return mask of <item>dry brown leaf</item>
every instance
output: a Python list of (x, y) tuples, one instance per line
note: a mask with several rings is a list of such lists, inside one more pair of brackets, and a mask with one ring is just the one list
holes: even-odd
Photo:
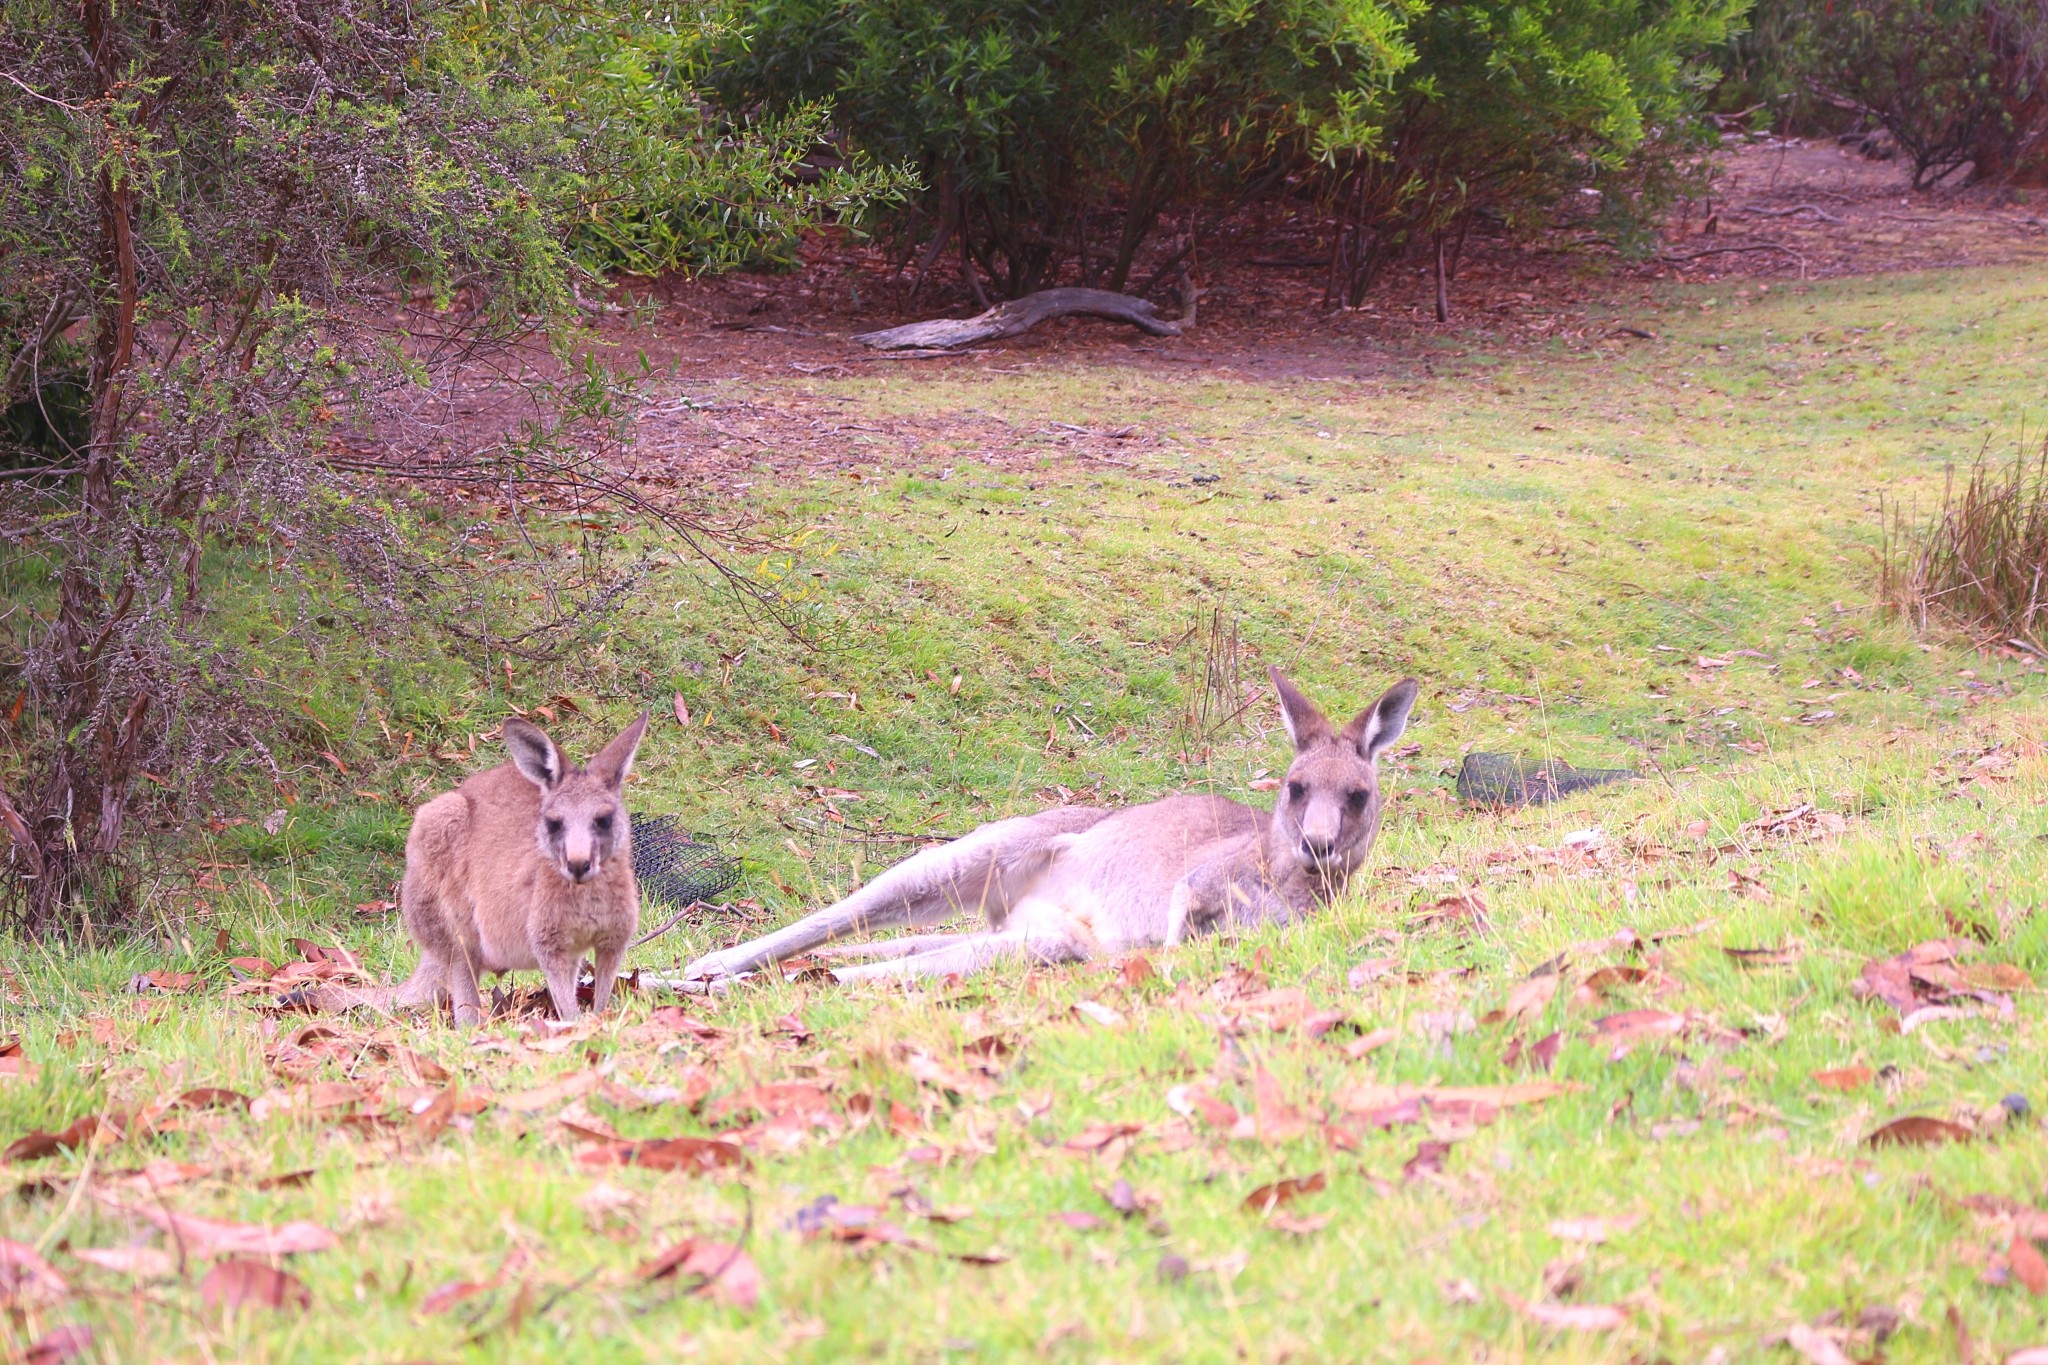
[(1686, 1015), (1648, 1009), (1628, 1011), (1594, 1020), (1594, 1032), (1604, 1041), (1620, 1043), (1659, 1037), (1672, 1037), (1684, 1032), (1688, 1023)]
[(1404, 1163), (1402, 1170), (1404, 1180), (1413, 1181), (1427, 1175), (1441, 1174), (1446, 1160), (1452, 1149), (1451, 1142), (1435, 1140), (1424, 1140), (1418, 1144), (1417, 1152)]
[(603, 1079), (594, 1069), (570, 1073), (556, 1080), (528, 1090), (492, 1096), (492, 1101), (500, 1107), (524, 1113), (537, 1113), (587, 1095), (596, 1090)]
[(762, 1278), (756, 1264), (742, 1246), (691, 1237), (663, 1251), (640, 1272), (643, 1279), (660, 1279), (679, 1274), (698, 1278), (692, 1291), (718, 1302), (742, 1309), (753, 1309), (758, 1303), (762, 1287)]
[(1522, 1020), (1534, 1022), (1555, 997), (1560, 985), (1560, 977), (1554, 973), (1547, 973), (1523, 980), (1511, 989), (1503, 1013), (1506, 1021)]
[(21, 1360), (23, 1365), (65, 1365), (84, 1356), (91, 1350), (94, 1340), (93, 1330), (84, 1324), (66, 1324), (52, 1328), (27, 1346)]
[(0, 1303), (37, 1303), (62, 1298), (70, 1293), (70, 1287), (63, 1277), (29, 1245), (0, 1237)]
[(1135, 1136), (1143, 1132), (1144, 1125), (1135, 1123), (1097, 1123), (1089, 1125), (1063, 1145), (1067, 1150), (1078, 1152), (1099, 1152), (1118, 1139)]
[(176, 1273), (176, 1260), (170, 1253), (153, 1247), (128, 1246), (112, 1248), (73, 1248), (71, 1254), (78, 1260), (111, 1272), (141, 1279), (167, 1279)]
[(278, 1256), (332, 1250), (340, 1241), (332, 1231), (308, 1221), (298, 1220), (275, 1226), (237, 1223), (174, 1212), (158, 1204), (125, 1205), (105, 1195), (94, 1194), (106, 1206), (153, 1223), (186, 1252), (200, 1257), (233, 1256)]
[(1625, 1327), (1629, 1321), (1628, 1311), (1619, 1306), (1598, 1304), (1572, 1305), (1527, 1302), (1511, 1296), (1503, 1296), (1504, 1301), (1524, 1316), (1541, 1325), (1564, 1330), (1585, 1331), (1610, 1331)]
[(1844, 1092), (1858, 1090), (1870, 1084), (1874, 1075), (1870, 1067), (1863, 1066), (1852, 1066), (1815, 1072), (1812, 1077), (1813, 1081), (1822, 1088)]
[(1811, 1365), (1856, 1365), (1833, 1337), (1818, 1329), (1803, 1323), (1795, 1323), (1787, 1331), (1785, 1337), (1786, 1344), (1801, 1355)]
[(723, 1169), (744, 1168), (748, 1163), (744, 1150), (732, 1142), (686, 1136), (597, 1146), (578, 1153), (578, 1163), (586, 1166), (637, 1165), (645, 1168), (699, 1174)]
[(212, 1308), (227, 1310), (248, 1306), (305, 1311), (311, 1307), (311, 1293), (295, 1276), (259, 1261), (230, 1258), (217, 1262), (200, 1283), (201, 1300)]
[(1242, 1206), (1248, 1212), (1264, 1214), (1301, 1197), (1321, 1192), (1326, 1188), (1327, 1180), (1324, 1172), (1319, 1171), (1305, 1177), (1287, 1178), (1258, 1187), (1247, 1196)]
[(1254, 1079), (1255, 1112), (1254, 1119), (1257, 1136), (1264, 1142), (1290, 1141), (1306, 1133), (1310, 1125), (1309, 1117), (1287, 1101), (1278, 1080), (1264, 1067), (1256, 1068)]
[(1970, 1130), (1954, 1123), (1925, 1116), (1908, 1116), (1883, 1125), (1866, 1137), (1865, 1144), (1872, 1147), (1895, 1145), (1937, 1145), (1952, 1142), (1967, 1142), (1974, 1136)]
[(2028, 1237), (2015, 1232), (2010, 1244), (2008, 1254), (2008, 1264), (2014, 1277), (2032, 1294), (2038, 1297), (2048, 1292), (2048, 1261)]
[(1642, 1214), (1632, 1214), (1614, 1217), (1596, 1216), (1556, 1220), (1547, 1225), (1550, 1233), (1561, 1240), (1594, 1244), (1604, 1243), (1613, 1236), (1630, 1230), (1642, 1221)]
[(449, 1282), (438, 1286), (422, 1298), (417, 1311), (423, 1315), (438, 1315), (475, 1296), (498, 1286), (499, 1280), (494, 1277), (491, 1281), (479, 1282), (466, 1280)]
[(1577, 1087), (1570, 1084), (1551, 1081), (1525, 1081), (1497, 1085), (1453, 1086), (1362, 1084), (1346, 1088), (1337, 1094), (1337, 1104), (1347, 1113), (1362, 1114), (1387, 1109), (1411, 1099), (1426, 1101), (1434, 1107), (1465, 1104), (1503, 1109), (1538, 1103), (1568, 1093)]

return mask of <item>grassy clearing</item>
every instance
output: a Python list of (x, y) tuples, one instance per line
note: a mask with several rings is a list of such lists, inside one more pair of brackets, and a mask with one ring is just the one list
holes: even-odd
[[(1850, 995), (1864, 961), (1953, 934), (1987, 940), (1977, 960), (2048, 973), (2043, 675), (2022, 664), (1914, 641), (1871, 615), (1878, 497), (1932, 500), (1944, 465), (2040, 422), (2048, 291), (2038, 274), (1983, 272), (1681, 293), (1618, 320), (1658, 336), (1585, 350), (1479, 353), (1449, 340), (1426, 371), (1329, 382), (1048, 364), (1016, 374), (891, 372), (887, 382), (805, 385), (845, 414), (996, 413), (1023, 431), (1114, 419), (1172, 438), (1126, 468), (1000, 470), (936, 439), (919, 466), (750, 489), (806, 548), (786, 565), (846, 628), (822, 654), (763, 637), (680, 572), (574, 672), (511, 676), (510, 701), (577, 700), (560, 729), (573, 748), (681, 690), (695, 723), (662, 722), (643, 751), (635, 808), (674, 811), (746, 854), (762, 920), (826, 900), (904, 848), (872, 832), (951, 831), (1053, 799), (1137, 800), (1202, 781), (1238, 793), (1286, 761), (1270, 707), (1205, 736), (1180, 719), (1202, 686), (1212, 614), (1236, 620), (1244, 686), (1277, 661), (1334, 709), (1362, 704), (1404, 671), (1426, 681), (1373, 876), (1309, 927), (1155, 955), (1142, 982), (1108, 966), (995, 975), (924, 995), (772, 982), (688, 1011), (715, 1039), (659, 1024), (647, 999), (563, 1040), (508, 1021), (474, 1040), (420, 1024), (337, 1020), (336, 1056), (275, 1060), (300, 1023), (225, 994), (228, 955), (294, 958), (293, 936), (348, 945), (379, 971), (410, 966), (396, 926), (352, 912), (389, 887), (410, 801), (450, 783), (509, 700), (501, 673), (420, 683), (356, 711), (344, 676), (307, 695), (366, 794), (303, 800), (266, 835), (267, 796), (212, 835), (211, 877), (166, 902), (160, 940), (62, 956), (14, 945), (0, 1022), (36, 1074), (0, 1081), (0, 1138), (213, 1085), (257, 1096), (320, 1080), (355, 1082), (393, 1125), (336, 1123), (339, 1112), (182, 1112), (175, 1132), (10, 1164), (0, 1234), (37, 1245), (77, 1291), (0, 1326), (10, 1345), (80, 1320), (105, 1359), (1217, 1359), (1774, 1359), (1786, 1327), (1895, 1309), (1887, 1360), (1956, 1360), (1951, 1306), (1985, 1355), (2047, 1339), (2038, 1298), (1982, 1279), (2011, 1234), (1954, 1202), (1973, 1193), (2036, 1201), (2045, 1182), (2038, 994), (1898, 1028), (1896, 1010)], [(427, 1138), (403, 1112), (433, 1089), (393, 1048), (430, 1058), (472, 1094), (517, 1095), (595, 1064), (621, 1085), (684, 1087), (699, 1066), (713, 1078), (703, 1111), (584, 1098), (570, 1119), (637, 1137), (710, 1133), (719, 1099), (770, 1081), (829, 1088), (836, 1115), (786, 1151), (759, 1133), (743, 1179), (584, 1167), (557, 1111), (494, 1105)], [(200, 1303), (201, 1266), (144, 1283), (79, 1262), (76, 1248), (173, 1244), (106, 1200), (254, 1223), (307, 1219), (339, 1234), (335, 1249), (290, 1258), (313, 1311), (220, 1313)], [(1178, 1085), (1254, 1113), (1261, 1071), (1274, 1102), (1319, 1121), (1364, 1083), (1500, 1084), (1538, 1076), (1504, 1056), (1557, 1030), (1559, 1097), (1470, 1123), (1236, 1141), (1169, 1106)], [(1475, 746), (1642, 767), (1647, 780), (1504, 816), (1458, 809), (1449, 792), (1459, 753)], [(742, 1237), (765, 1287), (748, 1310), (635, 1274), (664, 1245)], [(821, 1195), (878, 1206), (920, 1246), (861, 1247), (791, 1230)], [(1956, 1119), (1979, 1133), (1968, 1145), (1869, 1149), (1865, 1135), (1907, 1113)], [(1685, 1015), (1688, 1033), (1617, 1050), (1592, 1021), (1636, 1008)], [(1564, 954), (1565, 985), (1532, 1019), (1484, 1023), (1531, 970)], [(1361, 1056), (1278, 1022), (1327, 1007), (1391, 1039)], [(1512, 1300), (1622, 1306), (1621, 1328), (1564, 1331), (1517, 1310)], [(1318, 1171), (1327, 1187), (1281, 1209), (1303, 1232), (1240, 1207), (1254, 1187)], [(122, 988), (142, 970), (198, 971), (198, 992), (137, 1000)], [(1247, 1005), (1214, 985), (1238, 966), (1304, 995)], [(1476, 932), (1421, 922), (1439, 900), (1475, 892), (1489, 910)], [(671, 968), (712, 942), (716, 927), (649, 944), (638, 963)], [(154, 1195), (120, 1174), (164, 1158), (196, 1169)], [(1096, 1154), (1066, 1145), (1102, 1123), (1144, 1125)], [(437, 1285), (494, 1280), (444, 1313), (422, 1309)], [(1452, 1142), (1440, 1174), (1403, 1175), (1427, 1139)], [(1867, 1085), (1828, 1091), (1813, 1073), (1862, 1066)], [(1560, 1222), (1599, 1216), (1608, 1240), (1559, 1237)], [(1101, 1193), (1121, 1177), (1143, 1205), (1127, 1219)], [(1786, 949), (1775, 965), (1743, 966), (1723, 948)], [(1995, 1123), (2010, 1092), (2036, 1106), (2026, 1121)], [(995, 1034), (1015, 1049), (992, 1060), (961, 1048)], [(903, 1127), (846, 1115), (856, 1095)], [(260, 1177), (310, 1168), (305, 1183), (264, 1189)], [(1769, 818), (1806, 802), (1834, 820)]]

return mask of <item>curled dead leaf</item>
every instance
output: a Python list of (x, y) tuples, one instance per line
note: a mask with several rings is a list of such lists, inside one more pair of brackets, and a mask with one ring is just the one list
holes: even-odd
[(63, 1277), (29, 1245), (0, 1237), (0, 1303), (34, 1303), (62, 1298), (70, 1293), (70, 1287)]
[(94, 1340), (93, 1330), (84, 1324), (66, 1324), (51, 1329), (28, 1345), (21, 1359), (23, 1365), (65, 1365), (84, 1356), (91, 1350)]
[(297, 1277), (259, 1261), (231, 1258), (217, 1262), (201, 1281), (200, 1292), (203, 1303), (216, 1309), (231, 1310), (247, 1306), (306, 1311), (311, 1307), (311, 1292)]
[(1814, 1072), (1812, 1078), (1816, 1084), (1825, 1089), (1847, 1092), (1860, 1089), (1871, 1083), (1874, 1074), (1870, 1068), (1865, 1066), (1852, 1066)]
[(643, 1279), (654, 1280), (680, 1274), (697, 1278), (692, 1291), (722, 1304), (750, 1310), (758, 1304), (763, 1281), (756, 1263), (742, 1246), (692, 1237), (663, 1251), (640, 1272)]
[(652, 1169), (699, 1174), (725, 1169), (744, 1168), (749, 1164), (745, 1152), (737, 1145), (728, 1141), (684, 1136), (595, 1146), (578, 1154), (578, 1164), (593, 1167), (632, 1165)]
[(1502, 1299), (1518, 1313), (1543, 1326), (1564, 1330), (1581, 1331), (1612, 1331), (1626, 1326), (1630, 1320), (1627, 1310), (1615, 1305), (1593, 1304), (1576, 1305), (1527, 1302), (1505, 1294)]
[(1883, 1125), (1865, 1138), (1865, 1144), (1873, 1148), (1894, 1145), (1938, 1145), (1953, 1142), (1968, 1142), (1974, 1136), (1970, 1130), (1952, 1122), (1924, 1116), (1907, 1116)]
[(1308, 1176), (1287, 1178), (1256, 1188), (1244, 1200), (1242, 1206), (1248, 1212), (1265, 1214), (1298, 1198), (1320, 1192), (1326, 1188), (1327, 1180), (1324, 1172), (1318, 1171)]

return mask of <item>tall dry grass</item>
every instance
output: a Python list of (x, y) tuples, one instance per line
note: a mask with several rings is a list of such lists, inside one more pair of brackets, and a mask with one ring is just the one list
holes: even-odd
[(2048, 442), (2035, 455), (2019, 454), (2008, 464), (1980, 456), (1960, 485), (1952, 468), (1938, 510), (1922, 525), (1910, 524), (1906, 514), (1894, 508), (1887, 518), (1881, 555), (1881, 601), (1920, 629), (1943, 628), (1961, 631), (1984, 643), (2003, 642), (2047, 658), (2048, 594)]

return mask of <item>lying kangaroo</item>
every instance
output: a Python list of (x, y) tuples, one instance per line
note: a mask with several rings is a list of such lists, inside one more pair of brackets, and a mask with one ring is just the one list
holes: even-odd
[(594, 1012), (605, 1010), (623, 955), (638, 926), (638, 892), (631, 861), (629, 826), (621, 790), (650, 717), (644, 713), (582, 768), (571, 767), (548, 734), (523, 719), (508, 719), (503, 731), (512, 761), (476, 775), (417, 809), (407, 843), (400, 902), (405, 924), (422, 951), (419, 967), (398, 992), (399, 1005), (452, 1001), (457, 1024), (467, 1028), (481, 1021), (478, 974), (541, 969), (558, 1019), (578, 1018), (577, 983), (583, 955), (595, 954)]
[(1117, 811), (1071, 806), (990, 823), (951, 843), (915, 854), (836, 904), (761, 938), (699, 958), (685, 969), (685, 989), (700, 989), (853, 934), (895, 927), (932, 925), (968, 909), (986, 916), (990, 932), (918, 935), (828, 951), (835, 956), (876, 960), (834, 970), (840, 981), (971, 973), (1007, 957), (1052, 964), (1181, 940), (1223, 926), (1293, 921), (1338, 895), (1374, 845), (1382, 810), (1376, 760), (1403, 733), (1419, 687), (1412, 678), (1399, 682), (1340, 732), (1275, 669), (1270, 673), (1296, 753), (1271, 813), (1215, 796), (1180, 795)]

